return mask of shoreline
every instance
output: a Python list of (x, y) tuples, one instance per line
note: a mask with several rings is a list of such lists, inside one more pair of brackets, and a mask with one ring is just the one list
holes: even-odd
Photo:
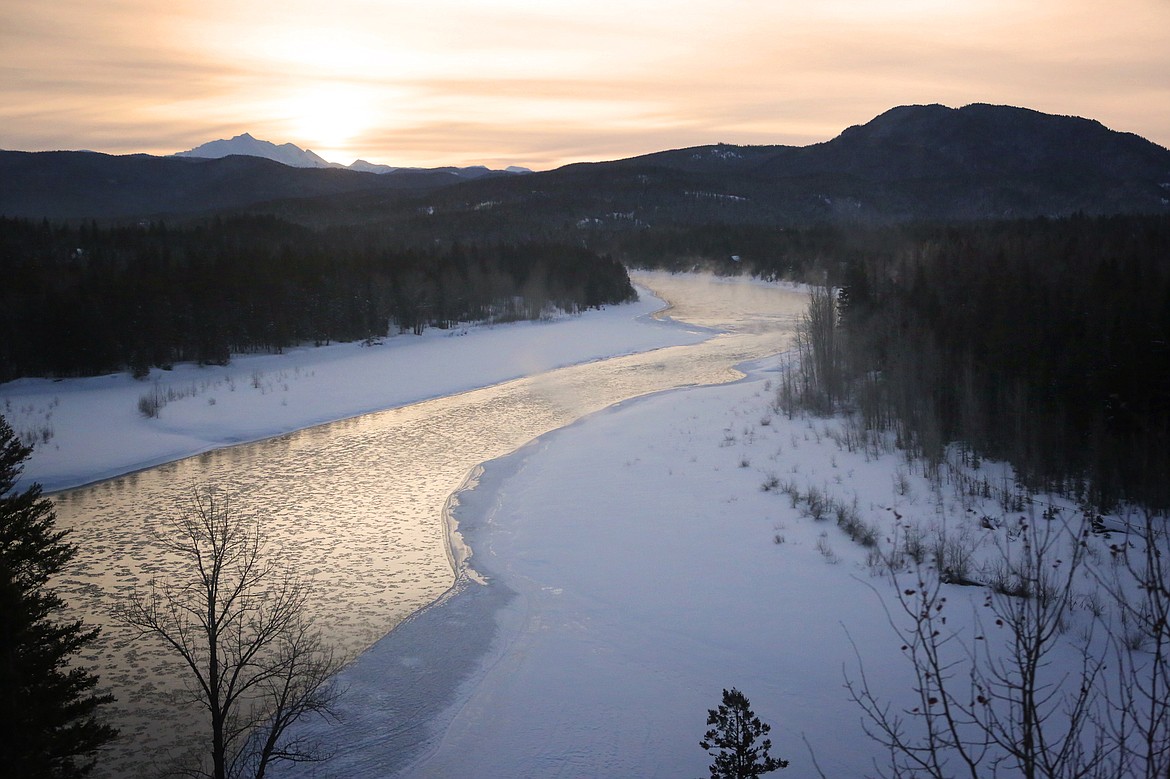
[(473, 467), (457, 488), (447, 497), (442, 508), (441, 517), (444, 533), (447, 555), (455, 580), (453, 586), (457, 585), (461, 577), (465, 576), (480, 584), (484, 583), (480, 574), (470, 567), (469, 562), (474, 555), (474, 550), (465, 540), (459, 529), (459, 521), (456, 515), (457, 508), (461, 505), (459, 497), (462, 493), (475, 490), (485, 469), (488, 460)]
[[(148, 381), (134, 380), (126, 373), (62, 380), (25, 378), (0, 384), (0, 408), (17, 433), (48, 433), (48, 440), (38, 438), (19, 484), (39, 483), (47, 496), (83, 489), (189, 458), (269, 440), (316, 427), (481, 389), (560, 368), (706, 340), (715, 333), (654, 315), (671, 307), (643, 284), (638, 284), (639, 301), (544, 322), (527, 322), (467, 327), (387, 338), (381, 346), (367, 347), (354, 343), (292, 348), (279, 355), (241, 355), (225, 366), (176, 365), (172, 371), (153, 370)], [(137, 398), (155, 388), (180, 396), (165, 405), (157, 419), (146, 419), (136, 408)]]
[[(490, 552), (463, 541), (463, 533), (467, 531), (465, 518), (469, 515), (457, 504), (470, 500), (475, 490), (469, 488), (483, 486), (482, 464), (515, 451), (531, 451), (526, 448), (544, 433), (574, 423), (598, 410), (613, 411), (629, 399), (643, 397), (675, 388), (741, 379), (743, 374), (726, 366), (739, 362), (728, 358), (752, 353), (747, 343), (758, 343), (750, 339), (746, 342), (739, 335), (728, 341), (722, 339), (699, 346), (699, 351), (692, 351), (691, 346), (707, 342), (716, 335), (716, 329), (680, 322), (669, 317), (650, 320), (648, 315), (670, 308), (660, 297), (642, 301), (632, 312), (628, 306), (552, 326), (507, 327), (509, 337), (501, 340), (498, 332), (488, 339), (476, 340), (474, 348), (482, 351), (484, 343), (533, 344), (533, 335), (539, 334), (546, 340), (555, 339), (557, 348), (544, 350), (542, 358), (554, 364), (566, 363), (561, 340), (566, 332), (576, 331), (594, 337), (599, 326), (602, 328), (602, 336), (609, 321), (610, 337), (603, 337), (598, 343), (591, 341), (572, 353), (580, 358), (582, 350), (589, 353), (570, 368), (539, 372), (539, 359), (534, 363), (532, 354), (506, 354), (511, 359), (506, 367), (526, 364), (530, 378), (503, 383), (514, 386), (502, 391), (463, 390), (430, 402), (417, 403), (429, 409), (382, 411), (399, 420), (388, 428), (381, 422), (371, 422), (379, 431), (411, 430), (412, 420), (434, 413), (450, 413), (443, 410), (459, 405), (443, 401), (483, 394), (468, 404), (479, 409), (449, 419), (460, 420), (460, 427), (446, 427), (446, 421), (433, 429), (428, 424), (416, 429), (428, 440), (427, 449), (439, 457), (443, 446), (436, 448), (433, 443), (441, 443), (447, 430), (462, 429), (462, 419), (473, 425), (480, 418), (491, 427), (486, 428), (490, 441), (468, 445), (474, 439), (461, 434), (448, 440), (461, 442), (462, 454), (471, 456), (451, 460), (446, 467), (435, 461), (416, 472), (434, 485), (421, 493), (394, 478), (387, 482), (385, 476), (378, 477), (375, 493), (370, 493), (369, 486), (352, 492), (354, 507), (366, 499), (362, 498), (386, 490), (407, 488), (409, 492), (400, 492), (405, 501), (386, 493), (392, 502), (387, 504), (397, 519), (417, 516), (421, 522), (425, 513), (430, 519), (424, 534), (437, 537), (433, 552), (426, 552), (425, 562), (418, 558), (428, 571), (444, 573), (433, 583), (439, 586), (420, 585), (426, 587), (426, 597), (414, 601), (417, 605), (409, 611), (393, 612), (399, 595), (420, 586), (413, 573), (415, 561), (388, 579), (375, 576), (360, 597), (335, 573), (323, 573), (319, 582), (317, 605), (328, 611), (321, 614), (342, 645), (352, 645), (353, 657), (361, 657), (388, 634), (396, 634), (396, 642), (407, 641), (414, 634), (416, 640), (423, 640), (418, 630), (427, 617), (436, 612), (436, 605), (454, 601), (457, 609), (469, 600), (483, 605), (485, 600), (501, 603), (510, 597), (498, 587), (476, 587), (470, 572), (492, 568), (489, 563)], [(109, 514), (110, 500), (147, 500), (143, 505), (159, 505), (158, 495), (168, 488), (166, 482), (175, 480), (176, 466), (181, 474), (216, 471), (221, 479), (226, 474), (232, 483), (241, 484), (236, 478), (253, 481), (253, 500), (277, 513), (274, 533), (301, 537), (297, 525), (310, 514), (302, 514), (300, 498), (321, 492), (316, 484), (323, 478), (333, 479), (332, 468), (329, 476), (321, 472), (320, 464), (312, 466), (313, 458), (323, 456), (342, 469), (347, 461), (344, 455), (339, 459), (328, 453), (335, 444), (342, 444), (350, 435), (369, 442), (364, 423), (332, 423), (343, 427), (340, 438), (324, 431), (314, 434), (311, 429), (299, 433), (282, 433), (269, 438), (288, 440), (273, 446), (241, 445), (239, 431), (233, 431), (232, 447), (222, 447), (212, 456), (189, 457), (158, 469), (148, 476), (108, 482), (106, 487), (80, 491), (86, 495), (66, 499), (60, 505), (69, 505), (68, 525), (83, 530), (81, 540), (86, 548), (94, 551), (92, 572), (82, 576), (103, 577), (111, 570), (108, 561), (128, 552), (130, 568), (117, 567), (117, 588), (140, 585), (153, 563), (143, 555), (134, 533), (137, 525), (116, 520), (117, 535), (107, 535), (103, 511), (112, 519), (117, 512)], [(326, 515), (312, 521), (311, 527), (349, 528), (358, 531), (361, 540), (344, 531), (349, 542), (323, 538), (324, 544), (299, 544), (286, 550), (315, 576), (321, 571), (372, 571), (396, 565), (403, 555), (414, 555), (417, 547), (386, 544), (394, 536), (387, 535), (383, 524), (389, 515), (380, 516), (382, 530), (373, 531), (363, 512), (351, 513), (334, 502), (332, 510), (340, 524), (335, 525)], [(667, 273), (663, 283), (678, 294), (694, 288), (699, 301), (721, 300), (725, 306), (729, 300), (736, 311), (745, 294), (749, 299), (759, 294), (749, 289), (752, 285), (739, 279), (705, 286), (703, 278), (671, 281)], [(452, 636), (453, 649), (450, 646), (437, 647), (432, 642), (416, 647), (400, 663), (414, 669), (422, 656), (430, 657), (436, 651), (448, 653), (468, 650), (468, 636), (464, 633)], [(276, 456), (284, 458), (276, 472), (267, 472), (268, 465), (259, 470), (248, 464), (255, 448), (264, 450), (261, 459), (271, 456), (266, 452), (277, 450)], [(310, 468), (315, 481), (307, 482), (299, 478), (293, 491), (277, 487), (280, 481), (273, 480), (279, 474), (279, 479), (287, 479), (297, 467)], [(410, 432), (404, 440), (411, 445), (403, 448), (403, 445), (382, 443), (378, 451), (395, 454), (395, 458), (408, 455), (415, 443), (425, 440)], [(613, 336), (613, 325), (620, 324), (618, 332), (641, 337), (636, 355), (606, 359), (605, 354), (631, 354), (630, 340), (618, 341)], [(250, 393), (255, 401), (262, 398), (279, 408), (286, 404), (282, 403), (279, 387), (267, 391), (253, 386), (260, 392)], [(490, 641), (494, 624), (469, 625), (465, 627), (477, 636), (481, 646)], [(529, 406), (508, 405), (504, 416), (497, 416), (502, 408), (492, 405), (492, 398), (508, 396), (510, 403), (526, 396)], [(134, 690), (134, 678), (141, 678), (118, 671), (110, 679), (129, 690)], [(707, 316), (717, 315), (716, 310), (700, 305), (697, 309), (689, 296), (686, 301), (688, 320), (696, 310)], [(370, 608), (337, 610), (343, 599), (355, 604), (366, 597)], [(661, 370), (684, 371), (667, 385), (659, 377)], [(439, 346), (449, 346), (452, 340), (458, 340), (465, 354), (473, 339), (439, 339)], [(779, 321), (791, 321), (792, 309), (782, 307), (774, 317), (779, 316)], [(426, 505), (419, 503), (418, 510), (402, 508), (426, 494)], [(355, 485), (368, 480), (376, 471), (366, 467), (359, 468), (364, 475)], [(94, 599), (93, 608), (100, 609), (96, 598), (102, 593), (85, 591), (86, 602)], [(412, 467), (435, 458), (410, 455)], [(523, 411), (524, 424), (517, 426), (519, 418), (507, 422), (520, 408), (531, 409)], [(145, 655), (135, 660), (127, 668), (134, 668), (152, 661)], [(415, 468), (397, 468), (386, 473), (409, 475)], [(442, 687), (446, 682), (436, 682), (433, 675), (419, 683)], [(458, 383), (466, 384), (472, 374), (467, 372), (453, 378)], [(435, 674), (444, 675), (451, 664), (439, 662)], [(111, 654), (120, 651), (115, 633), (109, 634), (114, 641), (110, 645)], [(523, 432), (528, 430), (529, 420), (542, 419), (524, 439)], [(447, 365), (435, 365), (432, 375), (450, 371)], [(243, 376), (252, 365), (236, 366), (236, 376)], [(209, 404), (213, 412), (220, 412), (227, 403)], [(131, 692), (123, 697), (129, 704), (135, 700), (138, 693)], [(798, 297), (787, 295), (785, 306), (793, 306)], [(382, 469), (393, 460), (375, 458)], [(149, 513), (142, 515), (141, 522), (156, 521)], [(186, 408), (188, 422), (198, 416)], [(560, 418), (559, 426), (542, 427)], [(488, 354), (494, 363), (502, 356), (497, 354)], [(394, 435), (389, 432), (379, 432), (377, 438)], [(143, 733), (158, 742), (153, 732)], [(436, 508), (441, 522), (435, 526)], [(121, 669), (116, 660), (109, 668)], [(208, 411), (201, 401), (194, 405)], [(373, 689), (378, 689), (380, 684), (372, 680)], [(132, 392), (142, 385), (129, 385)], [(383, 629), (380, 620), (390, 620)], [(636, 372), (629, 372), (631, 367), (640, 366)], [(420, 543), (432, 544), (420, 536)], [(410, 714), (401, 710), (396, 717)], [(500, 434), (489, 432), (496, 426)], [(348, 479), (340, 470), (337, 475)], [(253, 380), (262, 383), (263, 376)], [(344, 375), (334, 371), (333, 377)], [(159, 494), (149, 500), (145, 496)], [(481, 555), (472, 562), (472, 555)], [(138, 716), (128, 709), (129, 716)], [(99, 515), (91, 512), (98, 507)], [(409, 609), (412, 604), (401, 603)], [(598, 403), (608, 396), (610, 400)], [(774, 289), (776, 285), (763, 285)], [(288, 455), (295, 455), (294, 459), (288, 459)], [(131, 489), (119, 496), (128, 487)], [(380, 552), (370, 555), (376, 549)]]
[[(458, 567), (454, 584), (438, 598), (415, 611), (344, 668), (337, 678), (353, 694), (344, 701), (342, 732), (310, 726), (304, 730), (316, 738), (342, 737), (344, 746), (333, 759), (317, 766), (281, 766), (273, 776), (321, 779), (352, 777), (446, 777), (446, 766), (432, 767), (427, 763), (442, 753), (446, 740), (460, 736), (458, 720), (480, 717), (472, 695), (490, 674), (501, 672), (517, 642), (523, 639), (534, 589), (516, 588), (510, 560), (497, 556), (492, 547), (493, 528), (503, 500), (502, 487), (519, 476), (550, 447), (615, 418), (675, 397), (760, 383), (777, 368), (783, 352), (735, 364), (740, 377), (727, 382), (676, 387), (619, 401), (536, 437), (512, 451), (477, 465), (447, 502), (445, 525), (456, 538), (450, 554)], [(399, 723), (388, 738), (378, 738), (386, 723)], [(394, 695), (372, 695), (369, 688), (394, 688)]]
[[(457, 527), (472, 517), (458, 517), (459, 509), (472, 513), (478, 521), (457, 534), (467, 554), (463, 565), (456, 573), (456, 580), (448, 592), (415, 613), (420, 616), (434, 611), (436, 620), (442, 618), (441, 610), (468, 592), (473, 584), (486, 589), (501, 587), (509, 596), (497, 602), (495, 610), (477, 615), (484, 621), (495, 624), (493, 639), (478, 657), (465, 658), (472, 668), (470, 672), (459, 670), (453, 676), (460, 681), (452, 687), (457, 689), (483, 677), (502, 659), (510, 645), (495, 648), (495, 638), (507, 627), (496, 624), (502, 610), (517, 598), (526, 598), (524, 594), (508, 587), (501, 572), (493, 570), (489, 564), (479, 571), (466, 563), (474, 557), (474, 545), (487, 542), (488, 528), (494, 510), (483, 504), (496, 498), (502, 485), (522, 472), (531, 458), (538, 456), (543, 449), (563, 436), (572, 436), (574, 429), (587, 426), (594, 421), (673, 394), (729, 387), (746, 382), (763, 380), (762, 374), (776, 369), (765, 367), (767, 362), (781, 359), (784, 351), (776, 354), (739, 363), (730, 367), (741, 374), (738, 378), (715, 384), (693, 384), (649, 393), (621, 401), (581, 417), (569, 424), (537, 436), (512, 452), (485, 462), (476, 467), (474, 478), (469, 478), (451, 497), (457, 501), (451, 519)], [(422, 754), (392, 772), (389, 776), (407, 776), (422, 765), (430, 754), (436, 753), (456, 717), (468, 702), (456, 699), (454, 705), (424, 723), (437, 728), (435, 737), (421, 745)], [(390, 642), (401, 623), (380, 640)], [(495, 660), (488, 658), (494, 647), (497, 651)], [(344, 774), (331, 772), (328, 776), (341, 778)], [(363, 661), (364, 655), (355, 659), (351, 665)]]
[[(536, 436), (511, 451), (473, 466), (443, 504), (443, 525), (447, 558), (456, 579), (440, 597), (416, 610), (350, 663), (339, 675), (342, 684), (357, 693), (345, 702), (345, 754), (310, 770), (292, 768), (276, 775), (326, 777), (410, 775), (436, 753), (454, 722), (468, 704), (468, 695), (505, 656), (523, 627), (511, 613), (511, 604), (524, 611), (529, 595), (510, 585), (504, 568), (509, 562), (496, 557), (491, 547), (489, 524), (499, 504), (501, 485), (518, 474), (552, 442), (589, 427), (592, 423), (683, 393), (762, 382), (766, 374), (776, 370), (782, 351), (737, 362), (727, 367), (726, 380), (682, 385), (625, 398)], [(388, 722), (397, 722), (404, 711), (413, 715), (402, 726), (411, 734), (409, 739), (395, 737), (381, 742), (374, 735)], [(396, 689), (394, 695), (369, 695), (367, 685), (386, 686)], [(654, 313), (656, 317), (673, 308), (672, 304)], [(400, 680), (395, 669), (410, 669)]]

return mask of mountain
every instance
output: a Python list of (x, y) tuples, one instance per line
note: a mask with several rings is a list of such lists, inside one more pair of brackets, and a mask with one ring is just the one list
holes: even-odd
[[(1028, 109), (978, 104), (955, 109), (939, 105), (903, 106), (888, 111), (825, 142), (804, 147), (714, 145), (670, 150), (609, 162), (572, 164), (553, 171), (472, 181), (391, 203), (379, 192), (352, 193), (329, 199), (329, 208), (351, 220), (384, 222), (421, 242), (433, 239), (438, 229), (451, 240), (507, 240), (514, 236), (570, 231), (581, 235), (720, 225), (890, 224), (899, 222), (1023, 218), (1074, 214), (1170, 213), (1170, 151), (1133, 134), (1117, 132), (1089, 119), (1045, 114)], [(320, 217), (322, 201), (286, 203), (285, 216), (308, 222)]]
[(38, 152), (0, 151), (0, 216), (60, 219), (111, 219), (170, 218), (247, 209), (282, 208), (260, 205), (280, 201), (311, 202), (324, 213), (332, 212), (326, 201), (349, 194), (380, 192), (384, 201), (397, 201), (412, 191), (432, 191), (474, 179), (514, 175), (482, 167), (400, 168), (357, 161), (348, 168), (325, 160), (290, 143), (278, 146), (245, 133), (229, 140), (214, 141), (172, 156), (130, 155), (118, 156), (92, 152)]
[(268, 141), (256, 139), (247, 132), (227, 140), (221, 139), (208, 142), (187, 151), (179, 152), (173, 156), (215, 159), (236, 155), (266, 158), (292, 167), (310, 168), (345, 167), (337, 164), (328, 162), (310, 150), (304, 150), (291, 143), (277, 145)]
[(296, 168), (258, 157), (235, 155), (217, 159), (139, 155), (115, 156), (92, 152), (0, 152), (0, 216), (59, 219), (133, 219), (190, 216), (250, 208), (272, 201), (329, 199), (360, 192), (382, 191), (390, 199), (413, 190), (431, 191), (460, 181), (448, 173), (423, 171), (405, 175), (384, 176), (336, 168)]
[(387, 165), (375, 163), (371, 163), (361, 159), (358, 159), (349, 165), (349, 169), (357, 171), (381, 174), (394, 172), (400, 169)]
[[(1170, 213), (1170, 151), (1133, 134), (1117, 132), (1089, 119), (1051, 115), (1023, 108), (977, 104), (955, 109), (939, 105), (900, 106), (825, 142), (804, 147), (714, 145), (664, 151), (611, 162), (571, 164), (553, 171), (516, 175), (483, 167), (416, 169), (354, 163), (354, 169), (296, 168), (252, 156), (158, 158), (139, 155), (121, 157), (79, 152), (33, 153), (0, 151), (0, 215), (55, 218), (135, 218), (245, 209), (315, 224), (378, 222), (432, 241), (437, 234), (483, 240), (504, 235), (541, 235), (564, 230), (625, 230), (674, 225), (874, 223), (1119, 213)], [(280, 148), (248, 137), (256, 149)]]
[[(207, 159), (220, 159), (234, 155), (265, 158), (296, 168), (347, 168), (353, 171), (380, 174), (390, 174), (402, 171), (444, 171), (460, 178), (473, 179), (499, 172), (480, 165), (466, 167), (414, 168), (404, 168), (370, 162), (359, 159), (347, 166), (325, 160), (310, 150), (305, 150), (291, 143), (277, 144), (255, 138), (247, 132), (226, 140), (222, 139), (208, 142), (187, 151), (179, 152), (173, 156)], [(515, 174), (533, 172), (526, 168), (510, 165), (502, 173)]]
[(1170, 151), (1136, 135), (1113, 131), (1090, 119), (1046, 114), (1023, 108), (977, 104), (956, 109), (938, 105), (895, 107), (863, 125), (850, 127), (830, 141), (805, 147), (716, 145), (658, 153), (600, 165), (609, 177), (616, 171), (643, 170), (642, 175), (681, 176), (693, 186), (706, 185), (710, 190), (691, 190), (726, 206), (722, 209), (734, 222), (734, 211), (777, 211), (783, 219), (884, 221), (1018, 217), (1075, 213), (1167, 212), (1170, 208)]

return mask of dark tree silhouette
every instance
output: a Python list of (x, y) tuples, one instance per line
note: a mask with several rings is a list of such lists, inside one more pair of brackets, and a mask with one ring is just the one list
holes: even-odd
[(711, 779), (753, 779), (763, 774), (787, 767), (789, 761), (773, 758), (769, 753), (772, 745), (770, 739), (765, 738), (757, 745), (757, 739), (768, 734), (771, 728), (755, 715), (746, 696), (736, 689), (723, 690), (722, 704), (716, 709), (709, 710), (707, 724), (712, 727), (706, 732), (700, 746), (716, 759), (709, 767)]
[(228, 500), (210, 489), (195, 493), (187, 510), (171, 519), (172, 531), (160, 544), (188, 566), (190, 580), (174, 582), (153, 582), (149, 591), (134, 594), (119, 611), (120, 620), (143, 635), (160, 639), (181, 657), (190, 672), (192, 700), (207, 711), (211, 738), (206, 752), (211, 764), (194, 768), (191, 774), (219, 779), (262, 779), (270, 766), (278, 762), (315, 762), (330, 756), (323, 745), (290, 732), (295, 722), (309, 716), (331, 717), (339, 691), (331, 681), (341, 664), (303, 617), (308, 588), (273, 561), (264, 558), (264, 540), (257, 520), (234, 513)]
[(572, 242), (517, 241), (485, 245), (405, 247), (378, 229), (313, 230), (270, 217), (238, 217), (170, 227), (162, 225), (56, 227), (0, 217), (0, 375), (0, 381), (32, 375), (74, 376), (128, 369), (139, 378), (177, 362), (226, 363), (234, 353), (277, 352), (294, 344), (377, 339), (394, 331), (420, 333), (428, 327), (449, 327), (459, 321), (502, 321), (540, 317), (556, 311), (573, 312), (633, 299), (636, 294), (621, 263)]
[(53, 504), (41, 495), (40, 485), (33, 484), (18, 493), (14, 486), (32, 449), (20, 442), (5, 419), (0, 415), (0, 734), (0, 773), (11, 776), (62, 778), (86, 776), (92, 769), (98, 750), (116, 736), (116, 731), (99, 720), (99, 707), (114, 700), (111, 696), (93, 694), (99, 678), (79, 667), (71, 666), (72, 660), (100, 631), (81, 622), (56, 619), (65, 604), (48, 585), (51, 577), (59, 573), (75, 555), (75, 547), (65, 542), (66, 531), (56, 531)]

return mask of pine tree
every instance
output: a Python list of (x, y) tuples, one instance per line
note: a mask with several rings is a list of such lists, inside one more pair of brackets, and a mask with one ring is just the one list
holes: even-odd
[(67, 532), (55, 530), (55, 511), (36, 483), (17, 493), (13, 488), (32, 449), (19, 440), (5, 419), (0, 415), (0, 735), (0, 771), (6, 775), (60, 779), (85, 776), (93, 767), (97, 750), (116, 736), (116, 731), (98, 719), (99, 707), (114, 700), (111, 696), (93, 694), (98, 678), (80, 667), (71, 667), (71, 659), (98, 635), (98, 629), (76, 622), (55, 619), (65, 604), (47, 584), (75, 556), (76, 548), (63, 540)]
[(755, 779), (763, 774), (787, 767), (788, 761), (770, 757), (771, 739), (764, 738), (757, 747), (756, 739), (769, 733), (771, 727), (764, 723), (754, 714), (745, 695), (733, 687), (730, 691), (724, 689), (722, 703), (717, 709), (709, 710), (707, 724), (712, 727), (705, 734), (700, 746), (716, 759), (709, 767), (711, 779)]

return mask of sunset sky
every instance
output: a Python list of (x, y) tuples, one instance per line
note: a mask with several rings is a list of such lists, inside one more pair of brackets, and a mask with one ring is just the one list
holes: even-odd
[(898, 104), (991, 102), (1088, 117), (1170, 147), (1170, 0), (731, 0), (483, 0), (165, 0), (0, 0), (0, 148), (26, 150), (70, 149), (167, 154), (244, 132), (278, 143), (292, 142), (342, 164), (358, 158), (395, 165), (514, 164), (542, 170), (572, 161), (611, 159), (664, 149), (717, 142), (803, 145), (828, 139)]

